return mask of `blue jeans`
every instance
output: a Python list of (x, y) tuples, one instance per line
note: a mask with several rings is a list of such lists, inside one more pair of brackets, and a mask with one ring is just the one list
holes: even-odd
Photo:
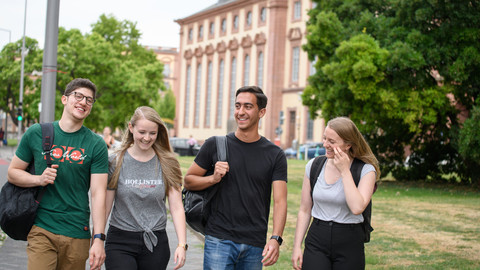
[(206, 235), (205, 239), (204, 254), (204, 270), (234, 269), (237, 270), (243, 269), (248, 270), (262, 270), (262, 265), (261, 260), (263, 259), (262, 254), (263, 248), (253, 246), (245, 244), (241, 244), (228, 240), (219, 239), (209, 235)]

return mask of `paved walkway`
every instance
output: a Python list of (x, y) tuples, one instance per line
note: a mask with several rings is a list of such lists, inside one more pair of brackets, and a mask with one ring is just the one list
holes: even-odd
[[(0, 270), (27, 270), (27, 261), (26, 248), (27, 242), (23, 241), (16, 241), (7, 237), (3, 244), (0, 240)], [(187, 241), (189, 246), (186, 263), (182, 269), (195, 270), (200, 270), (203, 266), (203, 237), (189, 228), (187, 228)], [(14, 147), (4, 147), (0, 147), (0, 187), (6, 182), (6, 175), (9, 162), (13, 156), (15, 151)], [(177, 240), (176, 235), (171, 217), (169, 216), (166, 229), (169, 240), (171, 253), (171, 258), (167, 269), (174, 269), (173, 253), (177, 245)], [(88, 270), (88, 262), (86, 268)]]

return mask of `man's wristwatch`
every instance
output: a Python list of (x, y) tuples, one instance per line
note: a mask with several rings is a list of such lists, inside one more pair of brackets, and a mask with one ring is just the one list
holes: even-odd
[(283, 240), (281, 236), (272, 235), (270, 239), (274, 239), (278, 242), (279, 246), (281, 246), (283, 242)]
[(106, 237), (104, 233), (101, 233), (93, 235), (93, 239), (99, 238), (100, 240), (105, 241)]
[(188, 249), (188, 244), (178, 244), (177, 248), (178, 247), (182, 247), (186, 252)]

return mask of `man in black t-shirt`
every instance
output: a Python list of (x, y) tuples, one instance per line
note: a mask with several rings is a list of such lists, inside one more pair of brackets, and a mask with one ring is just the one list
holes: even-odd
[[(220, 188), (211, 203), (211, 212), (205, 230), (204, 269), (256, 269), (275, 264), (279, 256), (279, 247), (282, 242), (282, 236), (286, 220), (287, 200), (287, 164), (284, 152), (278, 147), (259, 134), (258, 130), (259, 120), (265, 115), (267, 102), (267, 98), (259, 87), (253, 86), (247, 86), (237, 89), (234, 115), (237, 123), (237, 130), (227, 135), (228, 154), (227, 158), (228, 162), (216, 162), (216, 147), (214, 138), (207, 139), (185, 176), (185, 188), (192, 190), (202, 190), (218, 183)], [(270, 205), (270, 200), (273, 188), (273, 229), (271, 237), (266, 242)], [(211, 167), (215, 171), (212, 175), (204, 176)]]

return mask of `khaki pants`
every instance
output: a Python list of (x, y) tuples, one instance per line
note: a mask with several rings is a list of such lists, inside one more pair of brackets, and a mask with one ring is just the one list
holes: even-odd
[(28, 270), (51, 270), (60, 269), (85, 270), (86, 261), (89, 255), (90, 239), (78, 239), (52, 233), (44, 229), (34, 225), (31, 230), (27, 238), (28, 243), (27, 247), (28, 263)]

